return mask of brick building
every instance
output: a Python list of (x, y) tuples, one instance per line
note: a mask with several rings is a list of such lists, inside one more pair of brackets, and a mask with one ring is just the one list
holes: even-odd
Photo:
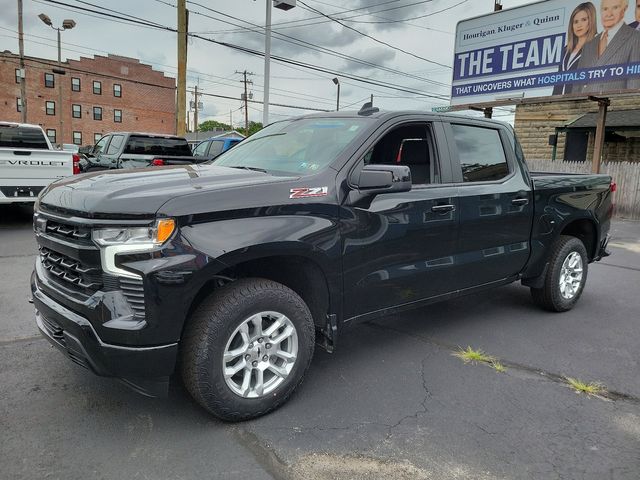
[[(27, 122), (41, 125), (53, 143), (74, 143), (78, 145), (91, 145), (105, 133), (115, 131), (138, 131), (171, 134), (175, 133), (175, 80), (132, 58), (110, 55), (64, 61), (62, 68), (66, 74), (53, 73), (53, 69), (57, 69), (57, 62), (45, 59), (30, 57), (25, 58)], [(0, 121), (21, 122), (20, 103), (19, 56), (6, 51), (0, 54), (0, 103), (3, 107), (0, 116)], [(62, 82), (62, 105), (59, 105), (58, 82)], [(60, 133), (60, 114), (63, 122), (62, 139)]]
[[(597, 102), (586, 100), (573, 100), (538, 104), (524, 104), (516, 106), (515, 129), (527, 158), (536, 159), (565, 161), (591, 161), (593, 153), (598, 106)], [(610, 97), (611, 104), (608, 110), (605, 139), (602, 159), (606, 162), (626, 161), (631, 162), (640, 162), (640, 95), (619, 97)], [(557, 146), (550, 145), (549, 138), (553, 135), (557, 135)]]

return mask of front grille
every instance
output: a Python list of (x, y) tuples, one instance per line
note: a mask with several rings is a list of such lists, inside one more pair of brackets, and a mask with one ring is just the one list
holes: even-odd
[(90, 228), (78, 225), (68, 225), (51, 220), (47, 220), (46, 225), (45, 233), (52, 236), (55, 238), (61, 238), (68, 241), (68, 240), (85, 245), (92, 245)]
[(103, 285), (102, 280), (102, 271), (100, 267), (94, 267), (84, 264), (77, 260), (45, 247), (41, 246), (39, 248), (42, 265), (53, 277), (69, 288), (80, 288), (86, 293), (92, 294), (101, 289)]
[(144, 288), (142, 279), (119, 278), (120, 288), (133, 311), (136, 318), (145, 318), (145, 311)]

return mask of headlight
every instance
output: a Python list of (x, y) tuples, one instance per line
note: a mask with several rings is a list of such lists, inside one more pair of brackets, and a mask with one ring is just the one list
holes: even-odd
[(152, 226), (146, 227), (125, 227), (97, 229), (92, 232), (92, 237), (95, 243), (101, 247), (105, 247), (115, 245), (137, 245), (146, 249), (161, 245), (170, 237), (175, 228), (175, 223), (173, 219), (161, 219)]
[(141, 276), (115, 266), (115, 256), (121, 253), (135, 253), (149, 251), (161, 245), (170, 238), (175, 229), (175, 221), (171, 219), (160, 219), (153, 226), (143, 227), (124, 227), (97, 229), (92, 231), (92, 240), (100, 247), (102, 267), (104, 271), (115, 275), (138, 279)]

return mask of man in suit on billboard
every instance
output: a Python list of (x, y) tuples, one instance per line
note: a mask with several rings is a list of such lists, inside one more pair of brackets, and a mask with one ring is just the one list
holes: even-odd
[(630, 27), (635, 29), (636, 30), (640, 31), (640, 0), (636, 0), (635, 17), (636, 20), (630, 24), (629, 25)]
[[(580, 62), (579, 68), (601, 67), (618, 64), (624, 64), (640, 62), (640, 32), (625, 24), (624, 17), (628, 7), (628, 0), (602, 0), (600, 9), (602, 26), (604, 30), (585, 45)], [(609, 91), (640, 89), (640, 76), (609, 81), (597, 81), (585, 84), (582, 91), (586, 93), (599, 93)]]

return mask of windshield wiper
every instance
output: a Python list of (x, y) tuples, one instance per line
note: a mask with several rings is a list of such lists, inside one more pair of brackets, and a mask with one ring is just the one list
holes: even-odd
[(258, 167), (246, 166), (229, 166), (228, 168), (244, 169), (247, 170), (256, 171), (264, 173), (268, 173), (267, 170)]

